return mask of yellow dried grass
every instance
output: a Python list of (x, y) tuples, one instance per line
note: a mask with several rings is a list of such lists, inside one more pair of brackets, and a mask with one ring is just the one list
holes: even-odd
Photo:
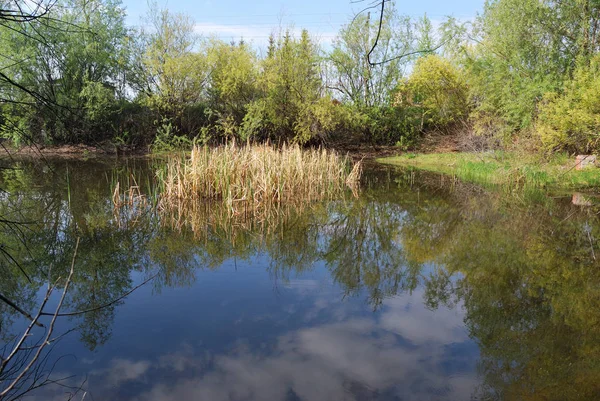
[(312, 149), (306, 150), (297, 145), (285, 145), (279, 149), (268, 145), (252, 145), (240, 146), (233, 143), (215, 148), (195, 146), (187, 158), (175, 156), (167, 161), (165, 170), (158, 175), (163, 185), (161, 202), (165, 206), (170, 203), (177, 205), (184, 201), (219, 201), (228, 206), (232, 213), (241, 208), (245, 210), (263, 207), (265, 205), (314, 201), (341, 194), (347, 186), (355, 190), (358, 186), (362, 169), (360, 161), (352, 167), (348, 158), (326, 149)]

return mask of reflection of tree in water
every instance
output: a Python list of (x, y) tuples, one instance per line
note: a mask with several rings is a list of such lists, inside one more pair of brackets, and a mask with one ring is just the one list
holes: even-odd
[[(268, 252), (272, 260), (271, 271), (277, 277), (285, 278), (296, 272), (309, 269), (318, 261), (324, 261), (336, 282), (349, 294), (361, 294), (365, 289), (373, 306), (381, 305), (385, 297), (412, 290), (422, 283), (426, 289), (426, 304), (433, 308), (441, 304), (460, 305), (466, 309), (466, 325), (482, 349), (480, 366), (483, 382), (476, 397), (484, 399), (587, 399), (597, 392), (598, 329), (598, 264), (592, 251), (597, 243), (599, 225), (595, 209), (580, 209), (568, 203), (528, 194), (537, 202), (523, 201), (522, 197), (483, 192), (475, 187), (452, 182), (450, 186), (436, 178), (421, 177), (415, 181), (414, 176), (387, 177), (381, 172), (370, 177), (379, 182), (365, 189), (360, 198), (314, 205), (304, 211), (289, 214), (266, 230), (211, 227), (203, 231), (204, 239), (195, 244), (195, 252), (203, 255), (203, 262), (216, 267), (229, 257), (246, 258), (260, 252)], [(581, 382), (579, 387), (568, 386), (572, 382)], [(429, 265), (428, 274), (423, 273), (424, 265)]]
[[(369, 301), (375, 307), (379, 306), (384, 298), (402, 291), (415, 289), (420, 272), (420, 265), (406, 259), (398, 237), (404, 216), (401, 206), (382, 197), (384, 192), (381, 188), (374, 193), (366, 193), (358, 198), (349, 195), (337, 201), (277, 206), (262, 209), (260, 214), (231, 215), (226, 206), (219, 204), (182, 204), (177, 208), (168, 208), (162, 215), (162, 221), (169, 227), (174, 228), (185, 238), (195, 238), (194, 252), (203, 265), (216, 268), (229, 258), (246, 259), (260, 253), (268, 253), (270, 260), (270, 271), (274, 278), (285, 280), (294, 274), (311, 269), (318, 261), (324, 261), (332, 274), (332, 278), (342, 286), (348, 295), (357, 294), (364, 288), (369, 291)], [(167, 260), (176, 254), (179, 261), (183, 260), (180, 242), (173, 243), (163, 240), (159, 251), (152, 254), (168, 255)], [(173, 246), (177, 250), (169, 251), (169, 246)], [(171, 264), (162, 258), (165, 265)]]
[(413, 220), (403, 227), (404, 243), (427, 244), (423, 246), (414, 245), (420, 260), (444, 266), (426, 282), (428, 304), (433, 308), (441, 303), (451, 305), (461, 302), (466, 311), (465, 322), (472, 338), (478, 342), (481, 354), (480, 369), (483, 381), (476, 395), (478, 399), (521, 400), (525, 399), (584, 400), (596, 398), (600, 390), (599, 342), (600, 266), (591, 249), (597, 245), (599, 230), (597, 210), (577, 208), (570, 203), (545, 199), (543, 204), (526, 204), (493, 194), (471, 198), (458, 191), (453, 192), (444, 208), (435, 207), (435, 211), (409, 212)]
[(338, 218), (326, 233), (322, 255), (330, 270), (333, 278), (345, 288), (347, 294), (357, 293), (365, 287), (369, 293), (369, 301), (375, 307), (380, 305), (385, 297), (416, 288), (420, 272), (420, 265), (409, 262), (398, 238), (404, 215), (400, 207), (385, 200), (376, 200), (365, 195), (359, 200), (338, 207), (334, 213)]
[[(35, 166), (29, 165), (22, 169), (8, 170), (4, 173), (2, 186), (7, 189), (7, 201), (0, 203), (4, 215), (21, 222), (33, 222), (22, 230), (23, 236), (18, 239), (20, 245), (11, 247), (11, 253), (22, 265), (31, 281), (29, 285), (34, 293), (45, 282), (49, 271), (55, 277), (66, 277), (77, 238), (81, 238), (79, 246), (78, 268), (74, 274), (72, 286), (64, 305), (73, 310), (86, 310), (105, 304), (132, 286), (130, 276), (131, 270), (142, 270), (144, 259), (135, 251), (138, 246), (149, 239), (149, 227), (140, 222), (134, 229), (118, 227), (112, 215), (107, 196), (110, 184), (107, 179), (99, 180), (86, 168), (59, 164), (54, 166), (53, 172), (39, 174), (40, 169), (48, 168), (43, 165)], [(82, 340), (92, 349), (106, 340), (114, 308), (107, 308), (84, 316), (80, 324)], [(11, 233), (4, 230), (2, 242), (11, 238)], [(21, 276), (16, 272), (10, 276), (22, 281)], [(3, 280), (1, 284), (3, 288), (11, 281)], [(10, 211), (18, 211), (20, 215), (15, 215)]]
[[(0, 372), (2, 399), (13, 399), (41, 386), (52, 384), (70, 387), (63, 381), (51, 376), (62, 356), (53, 354), (54, 347), (64, 335), (75, 329), (84, 343), (92, 350), (109, 338), (115, 308), (120, 302), (111, 303), (132, 288), (131, 270), (142, 270), (143, 258), (134, 252), (138, 243), (148, 240), (148, 230), (142, 225), (137, 226), (135, 232), (118, 226), (106, 197), (109, 180), (90, 179), (88, 170), (67, 164), (51, 165), (30, 165), (23, 163), (2, 171), (1, 184), (5, 191), (0, 206), (0, 216), (8, 221), (15, 222), (14, 226), (4, 224), (0, 228), (0, 241), (10, 256), (0, 261), (1, 272), (0, 292), (12, 305), (2, 304), (2, 334), (4, 342)], [(56, 302), (59, 306), (56, 325), (44, 320), (44, 315), (54, 316), (54, 312), (50, 313)], [(77, 247), (79, 253), (74, 274), (70, 274), (72, 258)], [(47, 305), (38, 297), (43, 293), (48, 294)], [(39, 305), (44, 305), (37, 316), (34, 312)], [(6, 323), (13, 320), (19, 324), (14, 327)], [(57, 302), (64, 292), (64, 302)], [(24, 324), (32, 327), (24, 332)], [(104, 218), (97, 217), (104, 212)]]

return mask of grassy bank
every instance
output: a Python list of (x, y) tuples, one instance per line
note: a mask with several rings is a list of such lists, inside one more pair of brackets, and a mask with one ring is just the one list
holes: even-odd
[(507, 186), (512, 187), (523, 186), (539, 188), (572, 189), (580, 189), (600, 186), (600, 170), (595, 168), (583, 170), (575, 170), (575, 159), (564, 154), (558, 154), (545, 158), (535, 155), (528, 155), (505, 152), (488, 152), (484, 153), (451, 153), (409, 154), (393, 157), (376, 159), (380, 163), (403, 166), (410, 166), (429, 171), (450, 175), (462, 180), (486, 186)]

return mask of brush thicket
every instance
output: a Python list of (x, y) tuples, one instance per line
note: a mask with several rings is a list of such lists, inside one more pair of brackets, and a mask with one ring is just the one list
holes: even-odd
[(162, 185), (162, 202), (164, 207), (180, 205), (182, 201), (217, 201), (226, 205), (229, 211), (234, 214), (265, 207), (267, 205), (303, 202), (326, 199), (343, 193), (347, 185), (356, 188), (360, 179), (361, 168), (359, 164), (352, 167), (348, 159), (326, 149), (313, 149), (305, 150), (296, 145), (285, 145), (279, 149), (268, 145), (256, 145), (238, 146), (234, 143), (216, 148), (202, 147), (193, 147), (189, 158), (173, 157), (167, 163), (165, 169), (158, 174)]

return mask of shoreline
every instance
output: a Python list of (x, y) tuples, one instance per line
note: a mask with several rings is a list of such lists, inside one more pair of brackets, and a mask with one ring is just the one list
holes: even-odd
[[(153, 153), (149, 150), (135, 149), (124, 151), (118, 151), (114, 148), (78, 144), (76, 145), (41, 146), (35, 145), (30, 145), (18, 148), (10, 146), (0, 146), (0, 159), (7, 158), (53, 158), (76, 159), (108, 158), (153, 157), (159, 157), (165, 153)], [(325, 146), (326, 149), (333, 150), (342, 155), (347, 155), (355, 161), (362, 160), (374, 161), (380, 158), (394, 157), (399, 155), (403, 152), (394, 146), (387, 146), (343, 145), (338, 146), (332, 145), (330, 146)]]
[(21, 147), (17, 147), (4, 145), (0, 147), (0, 159), (7, 158), (54, 158), (77, 159), (105, 158), (120, 157), (144, 157), (150, 155), (150, 152), (146, 152), (141, 150), (122, 151), (118, 151), (114, 148), (79, 144), (73, 145), (29, 145)]
[(600, 168), (592, 167), (581, 170), (575, 170), (575, 158), (564, 154), (555, 154), (542, 159), (539, 155), (497, 151), (480, 153), (464, 152), (430, 153), (406, 153), (402, 155), (392, 157), (376, 158), (377, 162), (386, 165), (414, 168), (455, 177), (461, 180), (489, 187), (553, 189), (600, 189)]

